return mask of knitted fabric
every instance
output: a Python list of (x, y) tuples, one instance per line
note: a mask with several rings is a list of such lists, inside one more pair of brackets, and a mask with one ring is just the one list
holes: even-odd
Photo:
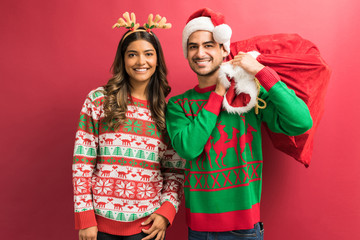
[(172, 143), (178, 154), (186, 160), (184, 187), (188, 226), (193, 230), (202, 231), (218, 232), (253, 228), (254, 224), (260, 220), (260, 203), (262, 180), (262, 170), (263, 164), (261, 140), (261, 123), (265, 122), (272, 131), (284, 133), (288, 135), (297, 135), (303, 133), (311, 127), (312, 121), (307, 107), (304, 102), (295, 95), (294, 91), (287, 88), (285, 84), (280, 81), (278, 75), (271, 69), (266, 67), (255, 76), (262, 85), (259, 97), (267, 102), (267, 107), (260, 110), (257, 116), (253, 109), (240, 116), (236, 114), (231, 114), (221, 109), (223, 98), (214, 92), (215, 86), (201, 89), (198, 86), (169, 100), (166, 119), (169, 133)]
[(275, 133), (268, 131), (271, 141), (276, 148), (302, 163), (307, 167), (310, 165), (312, 156), (314, 137), (324, 111), (325, 100), (326, 92), (331, 73), (330, 68), (321, 55), (321, 53), (314, 43), (296, 34), (273, 34), (269, 35), (262, 35), (231, 43), (231, 51), (226, 61), (233, 59), (239, 52), (257, 51), (262, 54), (256, 59), (262, 64), (270, 67), (277, 72), (281, 80), (291, 89), (295, 91), (296, 95), (306, 103), (310, 111), (313, 121), (313, 127), (305, 133), (295, 137), (290, 137), (283, 134)]
[(141, 232), (142, 228), (150, 228), (141, 226), (141, 222), (145, 221), (148, 216), (155, 212), (167, 218), (171, 224), (181, 200), (183, 188), (183, 172), (184, 162), (173, 149), (167, 136), (158, 130), (152, 118), (147, 101), (136, 99), (129, 100), (125, 123), (116, 131), (110, 128), (107, 123), (103, 121), (104, 116), (103, 105), (104, 99), (103, 88), (99, 88), (90, 92), (86, 99), (81, 111), (79, 124), (77, 132), (74, 152), (73, 171), (74, 198), (75, 204), (75, 221), (76, 229), (81, 229), (97, 225), (100, 231), (116, 235), (131, 235)]

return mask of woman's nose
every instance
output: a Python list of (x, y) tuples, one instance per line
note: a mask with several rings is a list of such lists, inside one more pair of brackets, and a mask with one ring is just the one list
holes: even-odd
[(138, 60), (138, 64), (140, 65), (144, 65), (146, 63), (146, 59), (144, 55), (139, 55)]

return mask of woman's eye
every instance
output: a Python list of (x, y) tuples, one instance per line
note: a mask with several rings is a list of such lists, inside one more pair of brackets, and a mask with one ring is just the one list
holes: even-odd
[(153, 53), (147, 53), (146, 56), (153, 56)]
[(128, 54), (129, 59), (130, 58), (135, 56), (135, 54)]

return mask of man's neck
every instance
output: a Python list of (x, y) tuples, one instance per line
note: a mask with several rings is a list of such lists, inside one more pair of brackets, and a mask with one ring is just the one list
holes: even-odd
[(199, 84), (199, 88), (205, 88), (211, 86), (216, 85), (218, 80), (218, 71), (213, 74), (209, 76), (202, 76), (198, 75), (197, 77), (198, 77)]

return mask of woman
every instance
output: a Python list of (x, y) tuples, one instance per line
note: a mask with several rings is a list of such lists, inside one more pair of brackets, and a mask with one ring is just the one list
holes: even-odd
[(183, 162), (170, 145), (165, 126), (165, 97), (171, 92), (166, 77), (167, 71), (161, 46), (155, 34), (143, 28), (137, 28), (125, 33), (120, 41), (112, 68), (113, 76), (104, 87), (98, 88), (90, 92), (86, 99), (81, 112), (79, 127), (77, 133), (74, 153), (73, 172), (76, 229), (79, 229), (79, 240), (100, 239), (119, 239), (134, 240), (141, 239), (145, 240), (152, 239), (160, 240), (164, 239), (167, 226), (172, 223), (181, 199), (183, 180)]

